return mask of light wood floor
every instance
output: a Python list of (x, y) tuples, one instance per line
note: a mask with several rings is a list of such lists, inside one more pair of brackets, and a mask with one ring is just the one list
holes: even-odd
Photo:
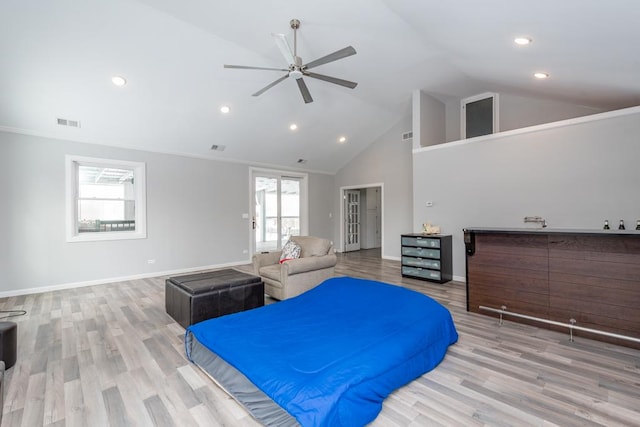
[[(68, 290), (0, 299), (0, 309), (26, 309), (29, 315), (9, 319), (18, 322), (18, 362), (6, 373), (3, 426), (244, 426), (257, 426), (256, 422), (240, 407), (185, 358), (183, 342), (184, 330), (164, 312), (164, 276)], [(444, 361), (434, 370), (393, 393), (384, 403), (384, 408), (372, 426), (477, 426), (539, 426), (640, 425), (640, 351), (581, 339), (571, 344), (566, 335), (508, 322), (500, 327), (493, 318), (465, 312), (465, 286), (460, 283), (437, 284), (401, 278), (399, 262), (379, 259), (379, 251), (370, 250), (339, 256), (337, 274), (376, 279), (402, 285), (434, 297), (452, 311), (460, 337), (459, 342), (450, 348)]]

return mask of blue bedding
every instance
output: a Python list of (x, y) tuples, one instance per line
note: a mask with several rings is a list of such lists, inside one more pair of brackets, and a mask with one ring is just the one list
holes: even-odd
[(204, 321), (189, 327), (186, 335), (192, 334), (201, 343), (244, 374), (249, 380), (296, 419), (303, 426), (360, 426), (371, 422), (381, 410), (383, 400), (393, 391), (434, 368), (444, 357), (448, 347), (457, 341), (458, 336), (449, 311), (436, 301), (422, 294), (397, 286), (369, 280), (341, 277), (327, 280), (315, 288), (297, 297), (251, 310)]

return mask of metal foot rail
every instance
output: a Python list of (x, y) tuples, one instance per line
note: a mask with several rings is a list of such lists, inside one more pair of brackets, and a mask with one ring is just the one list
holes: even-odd
[(507, 307), (503, 305), (500, 309), (483, 306), (479, 306), (479, 309), (493, 312), (501, 314), (499, 322), (502, 326), (503, 318), (503, 314), (525, 319), (536, 321), (557, 326), (569, 328), (570, 332), (570, 341), (573, 341), (573, 330), (577, 330), (606, 336), (640, 343), (640, 338), (631, 337), (624, 335), (588, 328), (577, 326), (575, 326), (576, 320), (572, 318), (568, 321), (571, 323), (565, 323), (517, 313), (507, 311)]

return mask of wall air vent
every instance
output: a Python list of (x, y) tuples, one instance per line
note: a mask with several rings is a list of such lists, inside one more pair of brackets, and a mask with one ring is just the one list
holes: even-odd
[(61, 126), (80, 128), (80, 121), (78, 120), (74, 120), (61, 118), (57, 118), (57, 124)]
[(402, 141), (404, 141), (409, 140), (413, 138), (413, 133), (412, 131), (409, 131), (402, 133)]
[(211, 146), (211, 150), (216, 151), (224, 151), (226, 147), (225, 145), (219, 145), (215, 144)]

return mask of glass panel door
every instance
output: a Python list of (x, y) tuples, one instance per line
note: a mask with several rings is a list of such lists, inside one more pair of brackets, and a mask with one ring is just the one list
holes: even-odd
[(281, 224), (280, 228), (281, 232), (281, 248), (287, 242), (290, 236), (300, 235), (300, 180), (295, 178), (283, 177), (281, 180)]
[(281, 249), (291, 235), (300, 235), (301, 229), (301, 220), (300, 216), (301, 206), (301, 179), (296, 177), (276, 176), (269, 176), (262, 174), (254, 176), (255, 206), (253, 222), (255, 241), (255, 252), (261, 252), (272, 251)]
[(346, 190), (345, 195), (345, 251), (353, 251), (361, 249), (360, 240), (360, 190)]
[(278, 182), (277, 178), (258, 176), (255, 179), (255, 201), (254, 226), (256, 251), (259, 252), (274, 250), (278, 248), (278, 219), (279, 215), (278, 208), (279, 204), (278, 197)]

